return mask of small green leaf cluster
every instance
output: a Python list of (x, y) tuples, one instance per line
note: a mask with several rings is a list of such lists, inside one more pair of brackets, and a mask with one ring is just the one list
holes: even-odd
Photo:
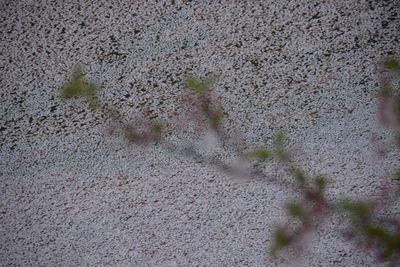
[[(290, 245), (290, 244), (312, 228), (312, 224), (321, 216), (324, 208), (328, 208), (324, 195), (324, 191), (328, 180), (323, 176), (317, 176), (312, 179), (306, 176), (305, 171), (293, 166), (289, 169), (301, 189), (302, 187), (303, 197), (302, 201), (291, 201), (286, 204), (286, 209), (290, 217), (297, 220), (301, 223), (297, 228), (290, 232), (282, 232), (282, 228), (278, 228), (275, 233), (275, 237), (280, 235), (281, 239), (275, 238), (271, 248), (271, 254), (276, 255), (279, 250)], [(282, 236), (284, 236), (286, 242), (282, 242)]]
[[(395, 74), (400, 74), (400, 60), (396, 58), (392, 57), (390, 57), (381, 61), (380, 66), (385, 70)], [(395, 91), (390, 81), (386, 79), (383, 79), (382, 84), (378, 92), (377, 96), (380, 97), (391, 97), (395, 95)]]
[(382, 66), (388, 70), (396, 72), (400, 72), (400, 61), (397, 59), (393, 57), (390, 57), (385, 59), (381, 62)]
[(284, 146), (285, 138), (285, 136), (283, 132), (278, 132), (273, 141), (273, 145), (271, 150), (265, 147), (259, 147), (252, 150), (244, 154), (244, 157), (248, 159), (257, 161), (257, 163), (261, 163), (273, 158), (274, 158), (279, 161), (288, 161), (289, 159), (289, 155), (287, 151)]
[(396, 257), (400, 252), (400, 234), (389, 230), (381, 225), (367, 224), (362, 230), (364, 235), (369, 243), (374, 242), (377, 246), (380, 253), (379, 257), (386, 261), (396, 261)]
[(98, 91), (98, 86), (92, 82), (85, 80), (83, 70), (80, 65), (76, 65), (73, 70), (72, 76), (70, 80), (66, 83), (60, 87), (61, 96), (66, 99), (85, 97), (88, 101), (90, 108), (94, 109), (98, 107), (99, 104), (96, 95)]
[(217, 107), (209, 112), (210, 113), (208, 117), (209, 124), (212, 129), (216, 130), (221, 126), (223, 121), (225, 117), (225, 115), (223, 107), (220, 105), (217, 106)]
[(222, 104), (211, 103), (213, 102), (210, 96), (209, 91), (211, 87), (217, 80), (217, 76), (211, 73), (202, 79), (198, 79), (192, 75), (187, 75), (183, 82), (185, 88), (191, 92), (196, 94), (195, 102), (207, 120), (209, 125), (213, 130), (217, 130), (220, 128), (225, 117), (225, 113)]
[(381, 97), (390, 97), (394, 95), (393, 89), (390, 83), (386, 82), (385, 81), (378, 92), (378, 95), (376, 96)]
[(365, 242), (374, 246), (378, 253), (380, 258), (385, 261), (397, 261), (396, 257), (400, 252), (400, 232), (389, 228), (390, 227), (385, 226), (383, 222), (379, 223), (373, 213), (371, 205), (366, 202), (346, 199), (340, 202), (339, 207), (341, 210), (350, 215), (354, 228), (363, 237)]
[(306, 187), (307, 183), (307, 179), (304, 171), (303, 170), (293, 166), (290, 169), (290, 171), (298, 184), (302, 187)]
[(281, 228), (276, 229), (273, 234), (272, 241), (273, 244), (270, 250), (270, 255), (274, 257), (276, 256), (279, 251), (290, 244), (291, 239), (290, 237), (283, 228), (279, 227)]
[(348, 199), (345, 199), (340, 202), (339, 206), (342, 210), (351, 215), (353, 222), (358, 223), (363, 222), (370, 219), (370, 208), (368, 204), (364, 202), (360, 201), (356, 201)]
[(255, 160), (259, 162), (263, 162), (271, 158), (271, 154), (270, 151), (264, 148), (260, 147), (246, 153), (245, 156), (246, 158)]
[(296, 218), (300, 218), (304, 215), (305, 211), (305, 210), (304, 206), (300, 203), (296, 201), (292, 201), (294, 202), (289, 202), (286, 206), (288, 212), (291, 217)]
[(301, 169), (297, 167), (291, 165), (290, 170), (291, 174), (292, 174), (299, 186), (308, 191), (318, 195), (322, 195), (324, 190), (325, 190), (327, 183), (327, 178), (321, 175), (319, 175), (311, 179), (310, 178), (306, 176), (305, 172)]
[(195, 76), (191, 75), (187, 75), (184, 79), (184, 85), (188, 90), (201, 95), (204, 94), (209, 91), (210, 87), (216, 82), (217, 78), (218, 77), (214, 74), (209, 74), (203, 79), (197, 79)]
[(160, 138), (162, 130), (162, 124), (156, 121), (149, 121), (145, 126), (145, 130), (140, 130), (136, 128), (131, 125), (125, 125), (123, 128), (123, 133), (125, 138), (129, 143), (142, 144), (146, 144), (151, 142), (156, 141)]

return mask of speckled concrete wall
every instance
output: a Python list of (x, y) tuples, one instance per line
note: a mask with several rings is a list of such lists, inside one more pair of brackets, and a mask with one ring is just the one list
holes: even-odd
[[(339, 219), (332, 218), (314, 235), (309, 236), (309, 242), (295, 263), (286, 255), (274, 261), (267, 256), (274, 224), (287, 220), (282, 205), (294, 195), (287, 189), (259, 179), (238, 183), (229, 176), (199, 162), (167, 153), (158, 147), (141, 148), (126, 144), (122, 138), (104, 136), (105, 123), (101, 116), (90, 112), (82, 101), (65, 101), (59, 97), (57, 89), (66, 79), (76, 62), (85, 65), (89, 78), (102, 86), (100, 99), (121, 110), (124, 115), (132, 119), (144, 107), (160, 120), (173, 124), (173, 115), (184, 112), (176, 99), (183, 93), (182, 75), (189, 72), (201, 77), (210, 72), (219, 74), (219, 79), (213, 88), (229, 115), (225, 128), (230, 132), (239, 131), (249, 145), (269, 142), (278, 130), (286, 130), (290, 146), (302, 152), (298, 157), (299, 164), (312, 174), (325, 174), (333, 179), (327, 193), (331, 199), (347, 196), (365, 197), (375, 193), (381, 179), (396, 161), (379, 160), (370, 145), (372, 136), (384, 134), (375, 121), (375, 93), (377, 86), (376, 62), (386, 55), (399, 55), (400, 10), (398, 1), (329, 0), (255, 1), (4, 1), (0, 2), (0, 102), (0, 187), (0, 265), (5, 266), (335, 266), (377, 266), (371, 256), (354, 248), (339, 235), (344, 226)], [(175, 143), (186, 143), (192, 132), (175, 137)], [(273, 176), (281, 175), (268, 165), (265, 170)]]

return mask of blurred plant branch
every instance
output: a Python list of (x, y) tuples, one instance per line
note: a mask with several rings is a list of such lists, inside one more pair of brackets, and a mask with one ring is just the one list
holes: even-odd
[[(339, 201), (334, 201), (327, 198), (325, 192), (329, 182), (328, 178), (321, 175), (313, 177), (308, 176), (294, 161), (285, 147), (286, 139), (284, 132), (277, 133), (271, 145), (258, 146), (251, 150), (243, 150), (246, 145), (234, 138), (230, 138), (223, 126), (226, 114), (221, 103), (215, 100), (211, 93), (211, 88), (217, 80), (217, 76), (213, 74), (207, 76), (203, 79), (198, 79), (192, 75), (187, 75), (182, 82), (189, 94), (182, 98), (182, 104), (188, 106), (187, 111), (189, 116), (196, 125), (199, 134), (205, 131), (212, 132), (225, 150), (235, 150), (240, 162), (244, 162), (246, 166), (252, 163), (254, 168), (250, 170), (242, 166), (233, 166), (220, 159), (220, 155), (206, 155), (201, 153), (193, 146), (179, 146), (168, 141), (163, 134), (166, 126), (160, 122), (148, 118), (145, 113), (141, 115), (141, 120), (128, 123), (118, 110), (113, 109), (102, 103), (97, 95), (98, 87), (93, 83), (85, 79), (82, 67), (77, 65), (72, 72), (72, 76), (68, 82), (61, 86), (60, 91), (63, 98), (67, 99), (84, 97), (93, 111), (100, 112), (113, 122), (115, 128), (112, 132), (120, 132), (129, 143), (141, 145), (156, 143), (167, 151), (191, 158), (209, 165), (227, 173), (250, 178), (261, 178), (268, 182), (289, 188), (300, 195), (300, 199), (287, 202), (286, 209), (289, 217), (296, 222), (293, 227), (289, 222), (283, 226), (278, 226), (273, 235), (270, 254), (275, 257), (280, 250), (299, 241), (305, 234), (314, 229), (324, 220), (333, 214), (338, 214), (344, 218), (350, 218), (349, 229), (346, 236), (351, 239), (355, 239), (360, 243), (365, 244), (364, 248), (372, 249), (381, 261), (387, 261), (393, 265), (400, 264), (400, 219), (379, 216), (375, 208), (385, 206), (384, 195), (376, 200), (374, 205), (367, 201), (344, 198)], [(400, 95), (396, 90), (393, 81), (400, 76), (400, 64), (397, 58), (387, 58), (378, 64), (378, 71), (381, 87), (378, 93), (378, 120), (386, 127), (393, 128), (399, 135), (400, 129)], [(268, 161), (274, 161), (293, 177), (292, 181), (269, 176), (262, 171), (262, 166)], [(392, 201), (397, 202), (400, 191), (400, 185), (396, 184), (395, 192)]]

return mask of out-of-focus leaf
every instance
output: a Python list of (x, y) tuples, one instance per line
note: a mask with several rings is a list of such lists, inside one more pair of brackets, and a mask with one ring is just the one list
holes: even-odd
[(191, 91), (199, 94), (203, 94), (207, 91), (208, 91), (210, 87), (214, 84), (217, 78), (217, 76), (213, 74), (209, 75), (203, 79), (198, 79), (193, 76), (194, 75), (189, 75), (184, 78), (184, 84), (187, 89)]
[(282, 146), (284, 145), (285, 137), (286, 139), (284, 132), (280, 131), (280, 133), (279, 131), (275, 137), (274, 141), (274, 145), (276, 146)]
[(282, 228), (279, 228), (274, 232), (273, 237), (273, 244), (272, 244), (270, 252), (271, 256), (276, 256), (277, 252), (289, 244), (290, 240), (290, 239)]
[(84, 74), (81, 66), (77, 64), (74, 68), (72, 76), (69, 82), (68, 82), (60, 87), (61, 91), (63, 97), (68, 99), (69, 98), (75, 98), (83, 96), (95, 95), (97, 89), (96, 85), (90, 82), (84, 80)]
[(364, 229), (364, 233), (366, 237), (370, 239), (374, 239), (387, 240), (389, 236), (389, 234), (386, 229), (385, 230), (382, 226), (374, 225), (367, 225)]
[(128, 142), (130, 143), (134, 143), (138, 141), (141, 137), (141, 135), (135, 131), (136, 130), (131, 127), (126, 127), (124, 130), (124, 135)]
[(344, 201), (341, 201), (340, 206), (343, 210), (350, 213), (353, 217), (353, 219), (364, 221), (368, 219), (370, 214), (370, 209), (367, 203), (359, 201), (346, 200), (342, 200)]
[(383, 260), (388, 261), (392, 260), (393, 261), (397, 261), (394, 256), (400, 254), (400, 236), (397, 232), (393, 232), (387, 229), (381, 225), (376, 225), (368, 224), (363, 229), (363, 233), (369, 242), (374, 241), (377, 247), (378, 251), (380, 251), (380, 256)]
[(98, 89), (97, 85), (91, 82), (84, 79), (84, 75), (82, 67), (79, 65), (75, 65), (70, 81), (66, 83), (60, 87), (61, 96), (67, 99), (83, 97), (86, 97), (89, 103), (90, 108), (94, 109), (98, 107), (99, 104), (96, 96)]
[(303, 206), (299, 203), (295, 202), (291, 202), (287, 204), (287, 209), (290, 216), (297, 218), (302, 217), (304, 211)]
[(386, 97), (393, 96), (393, 91), (392, 87), (388, 82), (384, 82), (382, 86), (378, 92), (378, 97)]
[(263, 148), (260, 148), (253, 150), (245, 154), (245, 157), (249, 159), (255, 159), (259, 161), (259, 162), (263, 162), (270, 158), (271, 156), (271, 154), (267, 149)]
[(393, 71), (400, 71), (400, 63), (398, 59), (394, 58), (388, 58), (382, 61), (382, 65), (387, 69)]
[(295, 179), (301, 186), (305, 186), (307, 181), (306, 180), (307, 178), (304, 171), (296, 167), (291, 167), (290, 170)]
[(322, 192), (326, 187), (327, 182), (325, 177), (321, 176), (317, 176), (316, 178), (315, 176), (314, 182), (316, 189), (318, 192)]
[(212, 111), (209, 117), (209, 122), (212, 129), (218, 129), (221, 125), (225, 115), (222, 106), (218, 106), (218, 107), (216, 110)]

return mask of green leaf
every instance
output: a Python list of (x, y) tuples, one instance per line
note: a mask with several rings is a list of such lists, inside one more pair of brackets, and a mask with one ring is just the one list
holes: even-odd
[(289, 244), (290, 240), (290, 239), (283, 229), (279, 228), (274, 232), (273, 237), (273, 244), (271, 248), (270, 254), (273, 256), (276, 256), (277, 252)]
[(218, 129), (221, 125), (225, 115), (222, 106), (218, 106), (218, 107), (216, 110), (212, 111), (210, 115), (209, 116), (209, 122), (212, 129)]
[(263, 162), (270, 158), (271, 154), (270, 153), (267, 149), (263, 148), (259, 148), (245, 154), (245, 157), (249, 159), (255, 159), (259, 161), (259, 162)]
[(184, 83), (185, 87), (188, 89), (197, 93), (202, 93), (205, 89), (203, 85), (200, 80), (198, 80), (193, 76), (189, 76), (185, 78)]
[(387, 69), (393, 71), (400, 71), (400, 61), (395, 58), (388, 58), (382, 61), (382, 65)]
[(400, 253), (400, 235), (395, 231), (391, 231), (387, 229), (380, 225), (375, 225), (369, 224), (363, 228), (363, 233), (368, 240), (369, 241), (373, 241), (377, 242), (377, 248), (381, 253), (381, 257), (385, 260), (391, 260), (396, 261), (395, 255)]
[(389, 260), (396, 261), (396, 257), (393, 256), (398, 255), (399, 255), (400, 251), (400, 235), (397, 233), (392, 233), (391, 235), (387, 237), (386, 241), (384, 241), (384, 244), (382, 249), (383, 251), (383, 255), (384, 259)]
[(287, 204), (287, 208), (289, 215), (295, 218), (303, 217), (302, 216), (304, 211), (303, 206), (299, 203), (295, 202), (291, 202)]
[(291, 166), (290, 171), (294, 177), (297, 182), (298, 182), (300, 186), (305, 186), (307, 181), (306, 180), (307, 178), (304, 171), (296, 167), (292, 167)]
[(341, 201), (340, 206), (343, 210), (350, 213), (353, 217), (353, 219), (360, 220), (364, 221), (368, 219), (370, 214), (370, 209), (367, 203), (366, 203), (359, 201), (348, 200), (345, 200)]
[(384, 82), (382, 86), (378, 92), (378, 97), (384, 97), (393, 96), (393, 91), (392, 87), (389, 82)]
[(315, 177), (314, 181), (315, 187), (318, 192), (323, 192), (326, 187), (327, 182), (325, 177), (321, 176), (316, 176), (318, 177)]
[(213, 74), (211, 74), (207, 76), (202, 80), (201, 79), (197, 79), (192, 75), (187, 75), (184, 79), (184, 85), (187, 89), (191, 91), (199, 94), (203, 94), (207, 91), (208, 91), (210, 87), (214, 84), (217, 78), (217, 76)]
[(285, 135), (283, 131), (279, 131), (281, 132), (278, 132), (276, 136), (275, 135), (274, 144), (276, 146), (283, 146), (284, 144), (285, 139), (286, 139)]
[(99, 88), (93, 83), (85, 80), (83, 70), (80, 65), (76, 65), (73, 70), (72, 76), (69, 82), (66, 83), (60, 87), (61, 94), (63, 98), (69, 99), (74, 98), (85, 97), (89, 100), (89, 104), (91, 108), (95, 108), (98, 104), (96, 97), (96, 94)]
[(374, 225), (367, 225), (364, 229), (364, 233), (367, 238), (370, 239), (378, 239), (382, 241), (388, 240), (389, 236), (390, 236), (386, 229), (385, 230), (382, 226)]

